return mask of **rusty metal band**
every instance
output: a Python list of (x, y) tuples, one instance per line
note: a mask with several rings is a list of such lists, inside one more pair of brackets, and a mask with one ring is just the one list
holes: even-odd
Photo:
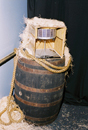
[(27, 91), (35, 92), (40, 93), (49, 93), (57, 91), (63, 88), (64, 87), (64, 83), (61, 85), (57, 87), (50, 89), (41, 89), (29, 87), (24, 85), (20, 83), (15, 79), (15, 82), (17, 86), (20, 86), (18, 87)]
[(33, 69), (26, 67), (22, 65), (18, 62), (17, 65), (20, 69), (26, 72), (36, 74), (53, 74), (53, 73), (47, 70), (43, 70)]
[(51, 120), (57, 116), (58, 115), (58, 111), (55, 115), (49, 117), (43, 118), (38, 118), (27, 116), (25, 114), (25, 118), (29, 120), (36, 121), (46, 121)]
[[(29, 60), (25, 58), (21, 58), (20, 57), (19, 62), (23, 62), (23, 63), (35, 66), (40, 66), (36, 61), (32, 60), (29, 59)], [(48, 61), (54, 65), (59, 65), (65, 62), (65, 56), (64, 58), (57, 61), (50, 61), (50, 60)]]
[(35, 107), (47, 107), (54, 106), (59, 103), (61, 103), (59, 102), (63, 99), (61, 98), (58, 100), (57, 101), (45, 104), (36, 103), (30, 102), (27, 101), (17, 96), (15, 92), (15, 95), (16, 99), (23, 103), (24, 104)]

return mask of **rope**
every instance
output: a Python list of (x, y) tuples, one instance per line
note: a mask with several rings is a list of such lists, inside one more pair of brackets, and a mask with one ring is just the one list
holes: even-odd
[[(13, 90), (14, 86), (14, 81), (15, 77), (16, 69), (18, 58), (16, 51), (17, 53), (17, 49), (14, 50), (14, 51), (16, 54), (16, 58), (14, 64), (13, 77), (12, 78), (11, 87), (9, 95), (7, 99), (7, 106), (0, 114), (0, 123), (4, 125), (10, 125), (12, 123), (18, 123), (22, 121), (24, 117), (23, 113), (17, 104), (16, 104), (12, 95)], [(59, 67), (54, 65), (50, 63), (44, 59), (38, 59), (33, 56), (34, 55), (29, 54), (27, 50), (22, 48), (21, 50), (20, 50), (23, 55), (27, 58), (29, 59), (30, 58), (34, 60), (43, 67), (49, 71), (50, 71), (54, 73), (61, 73), (66, 71), (69, 67), (71, 63), (71, 56), (69, 59), (67, 66)], [(21, 115), (20, 119), (18, 120), (14, 120), (11, 115), (13, 111), (18, 111)], [(4, 112), (6, 112), (6, 110), (8, 115), (9, 121), (8, 123), (7, 123), (3, 121), (2, 121), (1, 117)], [(51, 67), (53, 68), (50, 68)]]
[[(43, 59), (38, 59), (33, 56), (34, 55), (29, 54), (27, 50), (22, 48), (21, 50), (20, 50), (23, 55), (27, 58), (32, 58), (34, 60), (43, 67), (49, 71), (53, 73), (61, 73), (66, 71), (69, 67), (71, 63), (71, 56), (69, 59), (67, 66), (60, 67), (53, 65), (45, 60)], [(49, 68), (49, 66), (50, 66), (50, 67)], [(50, 68), (51, 67), (53, 68)]]
[[(15, 102), (14, 100), (13, 102), (14, 99), (12, 95), (13, 90), (14, 86), (14, 82), (16, 69), (18, 59), (16, 55), (16, 59), (14, 63), (15, 63), (14, 66), (13, 75), (12, 79), (10, 92), (8, 97), (7, 100), (7, 106), (0, 114), (0, 123), (4, 125), (10, 125), (13, 121), (13, 123), (17, 123), (21, 122), (23, 118), (24, 118), (23, 113), (19, 107)], [(14, 120), (11, 115), (13, 111), (18, 111), (21, 115), (20, 119), (18, 120)], [(9, 121), (8, 123), (7, 123), (3, 121), (2, 121), (1, 117), (4, 112), (6, 112), (6, 110), (8, 115)], [(16, 52), (18, 50), (15, 49), (14, 51)]]

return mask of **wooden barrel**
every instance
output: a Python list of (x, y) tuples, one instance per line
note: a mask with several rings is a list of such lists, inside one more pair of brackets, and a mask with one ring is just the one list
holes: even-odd
[[(20, 107), (23, 111), (25, 115), (25, 119), (29, 122), (33, 123), (37, 125), (43, 125), (48, 124), (54, 121), (56, 118), (59, 112), (62, 99), (63, 98), (64, 82), (65, 73), (61, 73), (57, 74), (56, 73), (52, 73), (41, 66), (33, 60), (29, 60), (24, 58), (22, 58), (18, 60), (16, 71), (15, 80), (15, 100), (16, 102)], [(60, 66), (64, 66), (65, 62), (65, 58), (62, 59), (58, 58), (50, 58), (52, 59), (48, 59), (48, 61), (55, 65)]]

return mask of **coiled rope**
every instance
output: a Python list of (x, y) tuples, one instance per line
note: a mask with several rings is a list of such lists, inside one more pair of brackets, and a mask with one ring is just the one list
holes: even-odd
[[(8, 97), (7, 98), (7, 106), (0, 114), (0, 123), (4, 125), (10, 125), (12, 123), (18, 123), (22, 121), (24, 117), (23, 113), (19, 107), (15, 102), (14, 100), (13, 102), (14, 99), (12, 95), (13, 90), (14, 86), (14, 82), (16, 70), (17, 63), (18, 59), (16, 54), (16, 59), (14, 63), (13, 78), (12, 76), (11, 87), (10, 92)], [(14, 120), (11, 115), (13, 111), (18, 111), (21, 115), (20, 119), (18, 120)], [(5, 112), (7, 111), (8, 119), (9, 117), (9, 122), (6, 123), (6, 122), (1, 119), (2, 114)], [(14, 49), (15, 54), (17, 50), (18, 49)]]
[[(14, 63), (13, 77), (12, 78), (11, 87), (9, 95), (7, 99), (7, 106), (0, 114), (0, 123), (4, 125), (10, 125), (12, 123), (18, 123), (22, 121), (24, 117), (24, 115), (20, 108), (19, 107), (15, 102), (14, 100), (13, 102), (14, 99), (12, 95), (13, 90), (14, 86), (14, 82), (16, 70), (18, 59), (17, 53), (17, 49), (14, 49), (14, 51), (16, 54), (16, 59)], [(68, 69), (71, 64), (71, 60), (72, 60), (70, 56), (67, 66), (59, 67), (54, 65), (50, 63), (44, 59), (38, 59), (33, 56), (34, 55), (29, 54), (27, 50), (23, 48), (20, 49), (20, 50), (23, 55), (27, 58), (29, 59), (30, 57), (33, 61), (34, 60), (43, 67), (49, 71), (51, 71), (53, 73), (60, 73), (64, 72)], [(13, 111), (18, 111), (21, 115), (21, 116), (19, 120), (14, 120), (11, 115)], [(3, 121), (2, 121), (1, 117), (2, 115), (6, 110), (8, 115), (9, 121), (8, 123), (7, 123)]]

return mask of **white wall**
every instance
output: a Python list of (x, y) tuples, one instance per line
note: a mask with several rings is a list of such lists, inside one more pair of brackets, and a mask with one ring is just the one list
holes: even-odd
[[(19, 35), (23, 31), (25, 24), (24, 26), (24, 22), (23, 17), (27, 17), (27, 0), (0, 0), (0, 59), (1, 59), (12, 52), (13, 52), (14, 48), (18, 47), (19, 45), (20, 40)], [(0, 98), (2, 98), (4, 96), (10, 95), (9, 94), (10, 89), (11, 85), (10, 87), (12, 77), (13, 69), (13, 59), (11, 60), (5, 64), (1, 66), (0, 67)]]

